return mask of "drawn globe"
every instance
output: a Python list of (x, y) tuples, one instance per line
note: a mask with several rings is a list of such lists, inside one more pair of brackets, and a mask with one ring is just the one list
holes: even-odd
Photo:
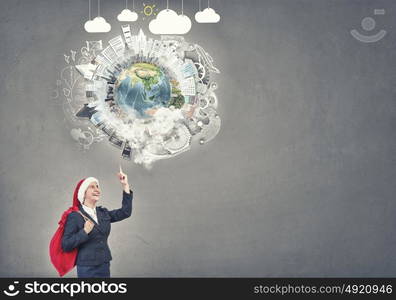
[(171, 86), (168, 77), (164, 74), (160, 68), (153, 64), (147, 63), (136, 63), (123, 70), (118, 77), (115, 84), (115, 101), (122, 110), (128, 113), (135, 112), (141, 117), (144, 118), (149, 117), (158, 107), (168, 107), (171, 97)]

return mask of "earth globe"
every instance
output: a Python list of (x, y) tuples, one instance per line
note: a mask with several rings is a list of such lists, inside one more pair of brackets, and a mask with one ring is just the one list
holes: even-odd
[(116, 81), (115, 86), (115, 101), (121, 109), (127, 113), (133, 111), (137, 112), (140, 117), (145, 118), (149, 117), (160, 107), (168, 107), (171, 99), (171, 91), (172, 91), (169, 79), (158, 66), (148, 63), (136, 63), (121, 72)]

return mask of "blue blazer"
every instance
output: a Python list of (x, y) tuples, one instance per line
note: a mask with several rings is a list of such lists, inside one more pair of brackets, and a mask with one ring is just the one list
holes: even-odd
[(77, 212), (72, 212), (69, 214), (66, 222), (64, 234), (62, 238), (62, 247), (65, 252), (69, 252), (76, 248), (78, 249), (76, 265), (82, 265), (89, 266), (98, 265), (109, 261), (112, 259), (111, 252), (109, 248), (107, 240), (111, 230), (111, 223), (120, 221), (131, 216), (132, 210), (132, 206), (133, 192), (127, 193), (123, 190), (122, 208), (109, 211), (105, 208), (100, 206), (96, 208), (98, 223), (95, 222), (83, 209), (81, 205), (79, 207), (80, 211), (94, 223), (94, 227), (88, 235), (84, 230), (85, 219)]

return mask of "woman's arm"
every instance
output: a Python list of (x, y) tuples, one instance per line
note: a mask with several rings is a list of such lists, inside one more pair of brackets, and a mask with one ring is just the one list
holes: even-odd
[(131, 216), (132, 211), (132, 207), (133, 193), (129, 185), (127, 176), (122, 170), (120, 166), (120, 172), (117, 174), (123, 189), (122, 207), (119, 209), (109, 211), (109, 214), (111, 218), (111, 222), (117, 222), (122, 220)]
[(131, 216), (132, 212), (132, 206), (133, 192), (129, 189), (128, 194), (124, 189), (123, 194), (122, 202), (122, 206), (121, 208), (109, 211), (108, 212), (111, 218), (111, 222), (117, 222), (122, 220)]
[(64, 235), (63, 233), (62, 242), (62, 247), (65, 252), (70, 252), (81, 244), (88, 240), (89, 236), (84, 229), (84, 228), (79, 229), (78, 224), (78, 215), (74, 213), (70, 213), (68, 216), (65, 226)]

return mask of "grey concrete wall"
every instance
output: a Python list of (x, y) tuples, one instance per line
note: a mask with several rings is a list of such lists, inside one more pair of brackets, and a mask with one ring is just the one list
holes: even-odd
[[(218, 77), (219, 113), (223, 121), (221, 131), (215, 140), (172, 159), (157, 162), (150, 171), (131, 163), (123, 164), (135, 193), (133, 217), (114, 225), (109, 239), (114, 259), (111, 268), (113, 276), (301, 276), (396, 276), (396, 262), (393, 258), (396, 248), (395, 156), (396, 102), (396, 5), (395, 1), (343, 0), (272, 0), (258, 1), (212, 0), (212, 5), (222, 16), (221, 23), (213, 25), (195, 23), (185, 38), (201, 45), (211, 54), (222, 73)], [(63, 53), (81, 48), (86, 40), (99, 38), (105, 41), (121, 33), (115, 16), (123, 9), (124, 0), (102, 1), (102, 13), (113, 26), (111, 33), (91, 35), (83, 31), (82, 23), (87, 19), (87, 0), (1, 0), (0, 5), (0, 237), (0, 276), (57, 276), (48, 258), (48, 245), (61, 214), (70, 204), (76, 181), (89, 175), (99, 178), (103, 192), (101, 204), (109, 208), (119, 207), (121, 199), (121, 189), (115, 175), (119, 161), (118, 152), (104, 141), (85, 153), (79, 151), (70, 137), (60, 106), (51, 102), (51, 93), (60, 70), (64, 66)], [(357, 41), (349, 33), (352, 28), (360, 29), (362, 17), (372, 16), (375, 8), (386, 8), (385, 16), (375, 16), (378, 28), (388, 32), (384, 39), (371, 45)], [(185, 0), (185, 11), (192, 17), (198, 7), (198, 1)], [(148, 21), (138, 23), (148, 35)], [(156, 0), (157, 5), (163, 8), (167, 2)], [(170, 1), (171, 5), (180, 5), (178, 1)], [(77, 276), (74, 270), (67, 276)]]

